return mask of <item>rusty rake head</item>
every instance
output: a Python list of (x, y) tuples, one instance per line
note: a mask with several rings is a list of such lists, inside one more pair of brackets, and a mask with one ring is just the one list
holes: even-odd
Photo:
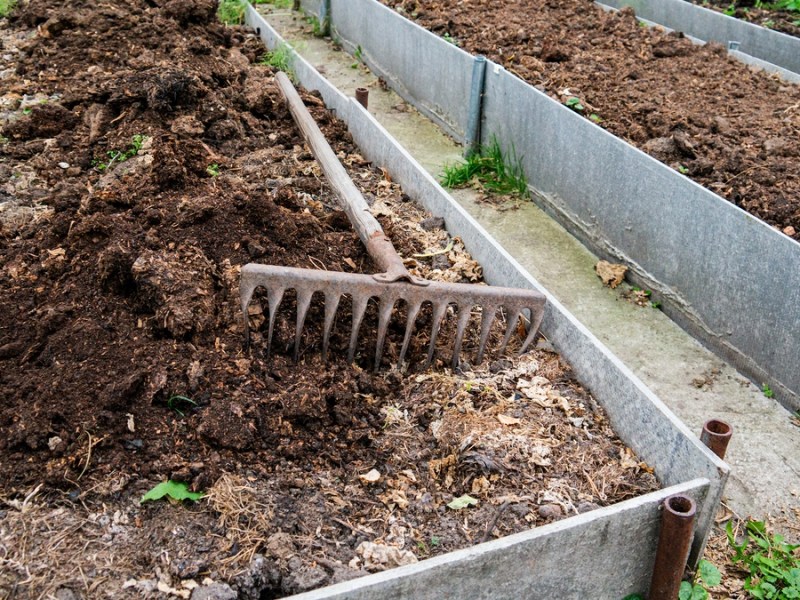
[(411, 340), (416, 318), (422, 306), (427, 302), (432, 305), (433, 324), (425, 367), (431, 363), (440, 326), (448, 307), (455, 304), (458, 314), (452, 364), (454, 368), (458, 365), (463, 339), (473, 307), (480, 306), (482, 312), (477, 363), (482, 361), (492, 324), (499, 308), (506, 309), (507, 325), (500, 352), (504, 351), (521, 318), (525, 318), (525, 310), (529, 313), (530, 326), (520, 352), (524, 352), (535, 336), (543, 315), (545, 296), (533, 290), (435, 282), (423, 286), (404, 281), (387, 283), (368, 275), (255, 264), (250, 263), (241, 268), (240, 296), (244, 319), (246, 342), (249, 346), (249, 330), (248, 307), (256, 287), (264, 287), (267, 291), (269, 309), (267, 351), (271, 345), (276, 314), (286, 291), (292, 289), (296, 292), (297, 309), (294, 359), (298, 359), (303, 328), (313, 295), (320, 292), (324, 297), (324, 320), (322, 350), (323, 360), (327, 357), (330, 335), (341, 298), (346, 295), (351, 296), (353, 317), (348, 356), (348, 362), (354, 359), (359, 332), (369, 300), (373, 297), (378, 303), (378, 318), (375, 369), (379, 367), (392, 311), (400, 300), (407, 305), (407, 318), (404, 338), (398, 364), (402, 365)]

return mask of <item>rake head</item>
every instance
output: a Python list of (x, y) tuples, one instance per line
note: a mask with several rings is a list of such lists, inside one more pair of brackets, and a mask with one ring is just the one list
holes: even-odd
[(530, 325), (520, 353), (524, 352), (535, 336), (543, 315), (545, 296), (533, 290), (438, 282), (424, 282), (428, 285), (401, 281), (387, 282), (377, 279), (378, 276), (255, 264), (250, 263), (241, 268), (240, 297), (244, 315), (245, 341), (249, 345), (249, 331), (248, 306), (257, 287), (266, 288), (269, 308), (267, 354), (271, 345), (276, 314), (286, 291), (295, 289), (297, 306), (294, 358), (298, 359), (303, 328), (312, 298), (316, 292), (324, 295), (324, 320), (322, 350), (323, 361), (327, 357), (330, 335), (341, 298), (346, 295), (351, 297), (353, 317), (348, 356), (348, 362), (354, 359), (361, 324), (370, 298), (378, 302), (378, 319), (375, 364), (376, 371), (380, 364), (388, 327), (393, 310), (399, 301), (406, 302), (407, 318), (404, 338), (398, 364), (402, 364), (409, 346), (417, 315), (424, 304), (430, 303), (432, 307), (433, 323), (425, 367), (431, 363), (441, 322), (449, 306), (456, 305), (458, 314), (452, 364), (454, 368), (458, 365), (463, 339), (473, 307), (478, 306), (482, 309), (479, 346), (476, 361), (482, 362), (492, 324), (499, 308), (506, 309), (507, 325), (500, 352), (504, 351), (521, 318), (529, 318)]

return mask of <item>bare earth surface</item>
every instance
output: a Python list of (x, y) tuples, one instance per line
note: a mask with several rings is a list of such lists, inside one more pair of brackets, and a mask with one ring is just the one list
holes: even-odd
[(799, 241), (800, 237), (800, 86), (751, 69), (728, 56), (721, 44), (694, 45), (680, 34), (668, 34), (641, 26), (630, 9), (608, 14), (588, 0), (511, 0), (507, 2), (440, 0), (381, 0), (438, 35), (450, 37), (468, 52), (485, 55), (563, 103), (578, 97), (586, 117), (744, 209)]
[[(448, 371), (454, 316), (449, 316), (432, 371), (422, 372), (414, 361), (405, 374), (387, 368), (399, 349), (403, 325), (393, 324), (382, 371), (372, 373), (375, 314), (371, 311), (354, 366), (338, 358), (322, 365), (316, 344), (322, 307), (314, 305), (298, 366), (289, 360), (294, 314), (279, 315), (273, 359), (264, 359), (265, 297), (257, 297), (249, 312), (255, 343), (245, 352), (238, 296), (238, 268), (256, 262), (345, 271), (374, 270), (284, 106), (269, 68), (256, 64), (264, 49), (246, 30), (218, 25), (211, 0), (136, 0), (109, 2), (30, 0), (0, 25), (0, 118), (0, 530), (0, 596), (14, 598), (66, 597), (183, 597), (235, 593), (244, 599), (281, 597), (520, 531), (657, 489), (654, 475), (614, 435), (602, 410), (546, 345), (518, 360), (497, 359), (453, 373)], [(361, 158), (344, 128), (309, 94), (304, 99), (413, 270), (426, 277), (479, 283), (480, 267), (432, 220), (415, 208), (399, 187)], [(170, 478), (209, 496), (197, 503), (138, 502), (148, 489)], [(350, 336), (346, 305), (331, 344), (339, 358)], [(466, 493), (478, 502), (464, 509), (447, 505)], [(426, 338), (415, 338), (412, 355), (420, 356)]]

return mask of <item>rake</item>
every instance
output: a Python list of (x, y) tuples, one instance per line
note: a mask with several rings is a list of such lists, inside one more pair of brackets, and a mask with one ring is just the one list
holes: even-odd
[(240, 297), (244, 317), (245, 345), (250, 343), (248, 308), (254, 292), (259, 286), (266, 289), (269, 308), (267, 354), (271, 345), (276, 314), (287, 290), (295, 290), (297, 304), (294, 361), (298, 360), (302, 333), (312, 298), (317, 292), (324, 295), (324, 318), (322, 352), (323, 361), (327, 359), (330, 336), (341, 297), (350, 296), (352, 303), (352, 326), (347, 360), (353, 362), (362, 322), (370, 299), (378, 300), (378, 317), (375, 371), (380, 365), (391, 315), (398, 302), (405, 302), (407, 307), (406, 327), (398, 364), (402, 365), (411, 340), (417, 316), (423, 305), (430, 304), (432, 308), (432, 329), (425, 368), (431, 363), (440, 326), (449, 306), (455, 305), (458, 313), (452, 367), (458, 366), (464, 336), (473, 308), (477, 305), (481, 310), (480, 340), (476, 360), (478, 364), (482, 361), (493, 321), (499, 309), (505, 309), (507, 323), (500, 353), (504, 351), (521, 318), (529, 312), (530, 326), (519, 353), (525, 351), (535, 336), (542, 318), (546, 300), (542, 294), (534, 290), (429, 281), (412, 275), (370, 211), (367, 203), (341, 164), (287, 76), (281, 71), (275, 76), (280, 89), (299, 128), (329, 181), (342, 207), (381, 273), (366, 275), (249, 263), (241, 268)]

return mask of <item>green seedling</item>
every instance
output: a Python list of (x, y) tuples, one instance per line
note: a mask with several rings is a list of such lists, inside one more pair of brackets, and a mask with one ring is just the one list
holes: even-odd
[(585, 108), (578, 97), (570, 97), (565, 101), (565, 105), (573, 110), (577, 112), (584, 112)]
[(594, 113), (593, 113), (589, 115), (589, 119), (595, 123), (600, 124), (603, 120), (598, 114)]
[(30, 108), (23, 108), (22, 111), (23, 115), (29, 115), (32, 113), (32, 109)]
[(216, 177), (220, 175), (221, 171), (220, 165), (216, 163), (212, 163), (206, 167), (206, 173), (212, 177)]
[(449, 32), (447, 32), (442, 36), (444, 40), (453, 45), (457, 47), (460, 47), (460, 43), (455, 37), (451, 36)]
[(744, 589), (753, 599), (786, 600), (800, 598), (800, 556), (797, 551), (800, 546), (786, 543), (783, 535), (769, 533), (763, 521), (748, 521), (745, 526), (745, 534), (740, 544), (737, 541), (730, 520), (727, 525), (727, 536), (729, 544), (735, 553), (731, 560), (734, 564), (740, 563), (749, 573), (744, 582)]
[(16, 5), (18, 0), (0, 0), (0, 18), (7, 17)]
[(762, 23), (762, 26), (768, 29), (772, 29), (775, 25), (775, 21), (771, 19), (768, 19)]
[(352, 69), (358, 68), (359, 65), (364, 63), (363, 52), (362, 46), (358, 45), (355, 49), (353, 55), (356, 60), (351, 65)]
[(763, 383), (762, 386), (761, 390), (765, 397), (770, 398), (774, 398), (774, 392), (767, 383)]
[(680, 173), (685, 175), (688, 174), (689, 170), (688, 168), (683, 165), (679, 164), (677, 167), (677, 169)]
[(184, 405), (199, 406), (196, 402), (190, 398), (180, 395), (173, 395), (168, 399), (167, 404), (168, 408), (172, 410), (177, 413), (180, 417), (184, 417), (185, 413), (178, 406)]
[(305, 18), (305, 20), (312, 28), (312, 32), (314, 36), (319, 38), (324, 37), (327, 29), (328, 17), (322, 23), (316, 16), (310, 15)]
[(723, 12), (724, 14), (728, 16), (732, 16), (734, 15), (736, 11), (736, 7), (735, 2), (732, 2)]
[(122, 163), (137, 155), (141, 149), (146, 138), (145, 136), (138, 134), (132, 137), (130, 146), (124, 150), (115, 150), (107, 151), (106, 153), (110, 160), (107, 162), (103, 162), (96, 158), (92, 163), (96, 170), (102, 172), (108, 170), (115, 163)]
[(140, 500), (140, 504), (150, 501), (155, 501), (167, 497), (177, 501), (190, 500), (188, 501), (196, 502), (206, 495), (202, 492), (190, 492), (186, 483), (168, 480), (157, 485), (147, 492)]
[(698, 564), (698, 568), (692, 581), (682, 581), (679, 591), (679, 600), (705, 600), (709, 598), (708, 588), (718, 586), (721, 581), (721, 575), (719, 570), (711, 562), (702, 559)]
[(515, 194), (525, 198), (530, 197), (526, 179), (522, 170), (521, 159), (517, 157), (514, 149), (508, 155), (502, 151), (497, 140), (493, 140), (492, 144), (469, 156), (461, 163), (445, 166), (441, 180), (442, 185), (448, 188), (454, 188), (463, 187), (477, 180), (485, 189), (498, 194)]
[(241, 0), (220, 0), (217, 12), (217, 18), (223, 23), (227, 25), (238, 25), (244, 23), (245, 5)]
[(661, 302), (657, 301), (651, 301), (650, 304), (651, 307), (655, 309), (660, 309), (662, 305)]

